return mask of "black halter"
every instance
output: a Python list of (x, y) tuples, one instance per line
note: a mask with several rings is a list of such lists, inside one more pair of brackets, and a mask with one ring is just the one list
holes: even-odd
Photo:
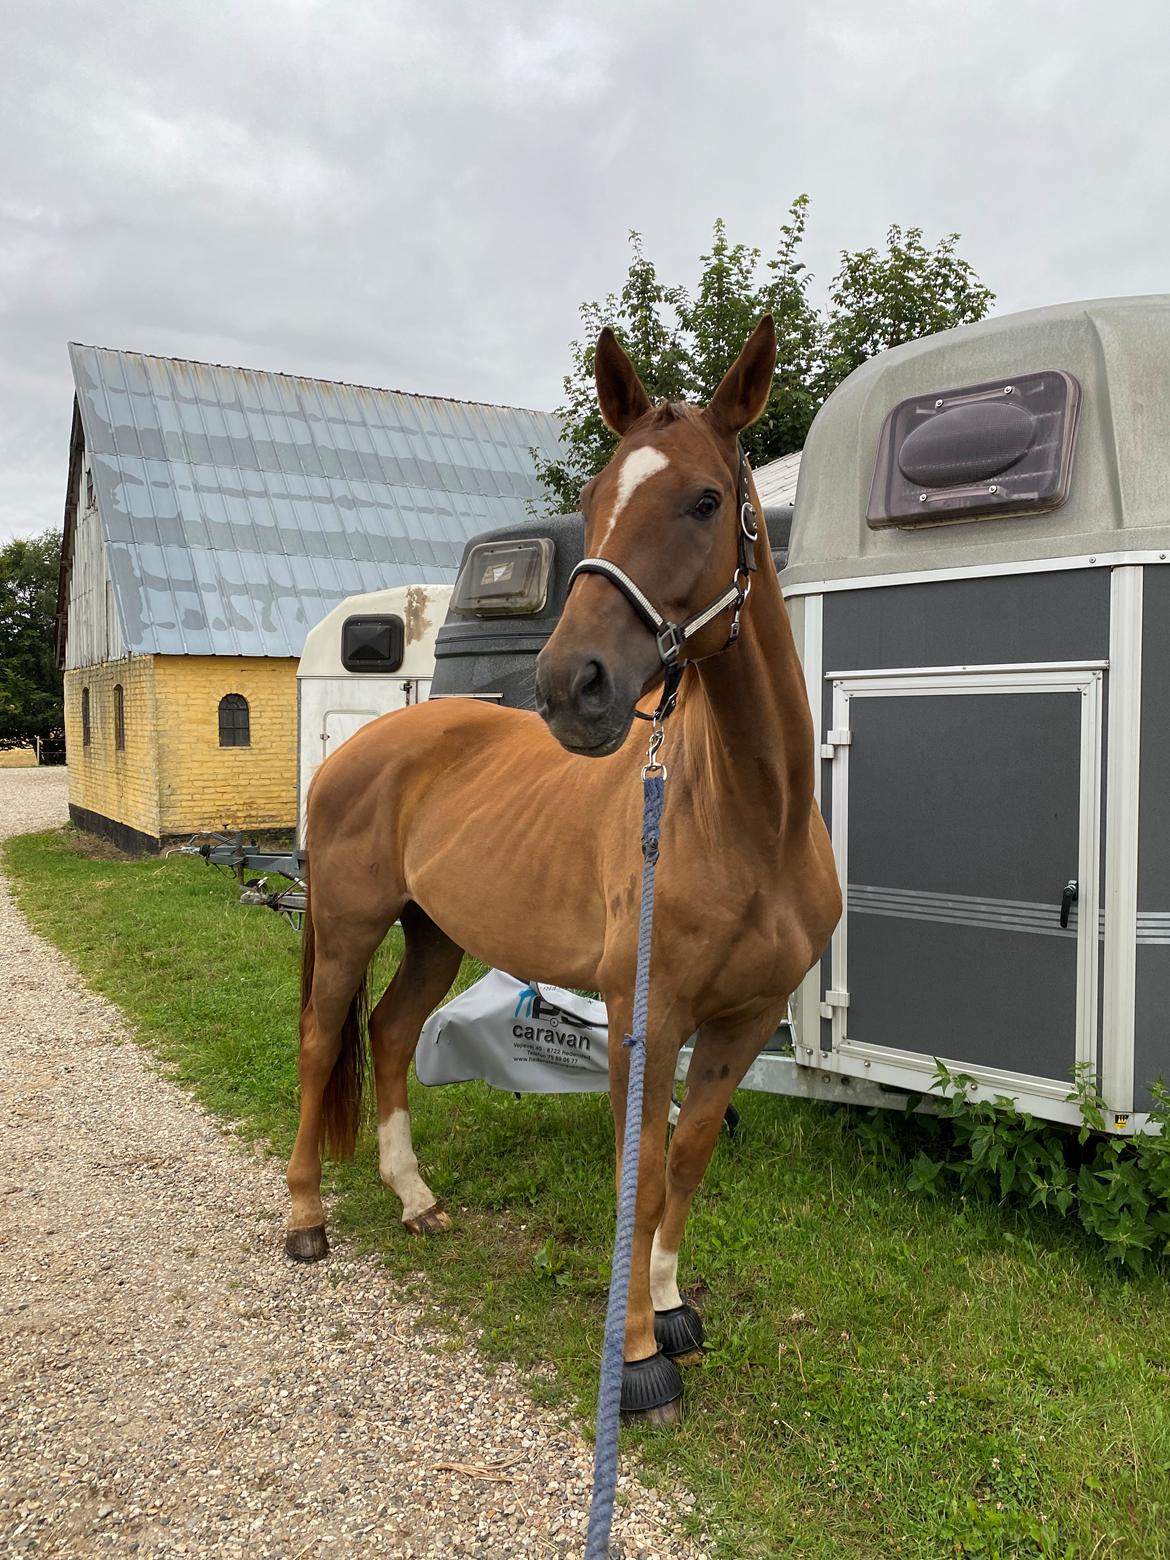
[(750, 574), (756, 569), (755, 545), (758, 539), (758, 520), (748, 492), (748, 463), (742, 444), (737, 441), (738, 459), (737, 488), (737, 568), (731, 585), (710, 605), (680, 624), (665, 619), (636, 584), (620, 567), (604, 558), (588, 557), (576, 565), (569, 578), (569, 590), (579, 574), (590, 573), (602, 575), (616, 586), (654, 637), (665, 674), (662, 698), (653, 717), (636, 710), (637, 718), (659, 722), (673, 711), (683, 668), (678, 657), (688, 641), (729, 607), (733, 613), (728, 639), (720, 650), (728, 649), (738, 639), (741, 614), (751, 590)]

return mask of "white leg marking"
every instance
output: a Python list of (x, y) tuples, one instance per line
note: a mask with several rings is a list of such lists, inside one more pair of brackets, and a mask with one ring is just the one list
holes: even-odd
[(412, 1145), (409, 1110), (399, 1109), (392, 1112), (378, 1127), (379, 1167), (382, 1179), (402, 1200), (404, 1220), (413, 1218), (433, 1207), (437, 1199), (419, 1175), (416, 1156)]
[(611, 534), (618, 518), (636, 489), (648, 478), (670, 465), (668, 458), (659, 451), (650, 447), (642, 447), (630, 453), (625, 459), (619, 472), (618, 491), (614, 506), (598, 546), (599, 553)]
[(653, 1242), (650, 1263), (650, 1283), (652, 1302), (656, 1312), (675, 1308), (683, 1304), (677, 1283), (678, 1252), (665, 1250), (660, 1244), (658, 1231)]

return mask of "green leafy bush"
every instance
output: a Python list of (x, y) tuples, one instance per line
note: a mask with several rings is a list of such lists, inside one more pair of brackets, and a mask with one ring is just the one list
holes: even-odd
[(927, 1114), (916, 1099), (901, 1120), (881, 1111), (872, 1112), (867, 1130), (873, 1141), (888, 1144), (892, 1137), (910, 1163), (906, 1182), (910, 1190), (933, 1196), (952, 1189), (963, 1195), (1049, 1210), (1063, 1217), (1073, 1212), (1087, 1231), (1102, 1244), (1109, 1257), (1137, 1273), (1151, 1260), (1170, 1256), (1170, 1134), (1165, 1129), (1170, 1116), (1170, 1092), (1159, 1082), (1151, 1089), (1156, 1107), (1149, 1113), (1152, 1131), (1125, 1138), (1108, 1133), (1104, 1103), (1088, 1065), (1077, 1067), (1073, 1091), (1066, 1097), (1080, 1106), (1082, 1125), (1075, 1128), (1038, 1120), (1006, 1096), (976, 1101), (969, 1098), (977, 1081), (968, 1074), (952, 1071), (936, 1059), (935, 1088), (945, 1099), (937, 1114)]

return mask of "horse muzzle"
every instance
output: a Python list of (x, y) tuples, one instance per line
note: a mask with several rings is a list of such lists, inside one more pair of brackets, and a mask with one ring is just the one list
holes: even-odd
[(586, 651), (552, 656), (548, 645), (537, 659), (535, 683), (535, 705), (556, 740), (569, 751), (582, 756), (600, 757), (613, 753), (622, 745), (632, 721), (635, 703), (642, 689), (616, 672), (602, 655)]

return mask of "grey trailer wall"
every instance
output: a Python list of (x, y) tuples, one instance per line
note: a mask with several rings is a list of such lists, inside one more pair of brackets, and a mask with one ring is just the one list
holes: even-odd
[(1137, 976), (1134, 1049), (1135, 1111), (1149, 1110), (1152, 1101), (1146, 1085), (1158, 1077), (1170, 1082), (1170, 567), (1152, 566), (1144, 568), (1142, 628), (1142, 668), (1138, 874)]

